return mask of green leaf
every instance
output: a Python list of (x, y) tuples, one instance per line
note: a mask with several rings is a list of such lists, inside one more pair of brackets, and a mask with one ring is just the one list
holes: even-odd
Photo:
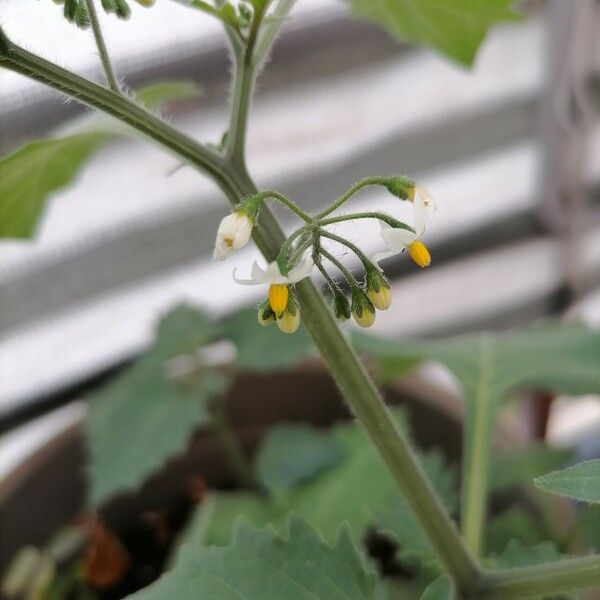
[(485, 533), (486, 541), (486, 549), (488, 553), (496, 553), (501, 552), (511, 540), (515, 539), (527, 546), (532, 546), (548, 540), (548, 533), (539, 521), (530, 512), (520, 505), (516, 505), (511, 507), (499, 514), (492, 517), (487, 525)]
[(564, 496), (577, 500), (590, 503), (600, 503), (600, 459), (595, 459), (580, 463), (576, 465), (535, 478), (534, 482), (537, 487), (545, 491)]
[[(132, 129), (123, 127), (115, 128), (111, 119), (98, 117), (90, 119), (88, 114), (85, 119), (78, 119), (76, 127), (71, 127), (68, 135), (29, 142), (0, 161), (0, 238), (27, 239), (34, 234), (46, 202), (51, 194), (72, 183), (84, 164), (101, 146), (112, 138), (114, 134), (131, 133)], [(189, 97), (198, 93), (198, 88), (188, 82), (163, 82), (145, 87), (136, 92), (137, 98), (149, 108), (154, 109), (159, 105), (170, 100)]]
[(163, 600), (168, 597), (183, 600), (242, 600), (362, 600), (374, 598), (376, 577), (368, 571), (346, 528), (342, 530), (335, 544), (330, 546), (301, 519), (290, 519), (286, 536), (280, 537), (270, 530), (258, 530), (243, 522), (237, 524), (232, 542), (226, 547), (197, 548), (188, 545), (182, 549), (174, 569), (162, 576), (157, 582), (128, 598), (137, 600)]
[(535, 546), (527, 547), (517, 540), (511, 540), (502, 553), (498, 556), (493, 556), (493, 563), (499, 568), (504, 568), (508, 569), (543, 564), (559, 560), (562, 556), (552, 542), (544, 542)]
[(395, 38), (428, 46), (465, 65), (472, 65), (478, 49), (490, 27), (499, 22), (515, 20), (518, 16), (510, 9), (515, 0), (488, 0), (477, 2), (470, 0), (453, 0), (449, 1), (431, 0), (349, 0), (355, 16), (372, 21), (382, 27)]
[(87, 426), (91, 458), (89, 466), (90, 494), (92, 504), (100, 504), (116, 493), (134, 489), (171, 456), (184, 450), (190, 434), (196, 427), (209, 421), (209, 414), (206, 404), (207, 400), (223, 391), (226, 383), (223, 375), (211, 371), (197, 372), (179, 380), (168, 374), (169, 360), (182, 355), (190, 354), (210, 339), (213, 333), (207, 315), (182, 304), (160, 320), (154, 347), (129, 369), (91, 397)]
[(431, 583), (425, 590), (419, 600), (451, 600), (455, 597), (453, 583), (449, 576), (445, 575), (442, 575)]
[(32, 236), (48, 195), (70, 183), (77, 174), (85, 161), (109, 138), (106, 134), (94, 132), (57, 139), (40, 140), (28, 143), (15, 152), (0, 161), (0, 238), (28, 238)]
[(496, 491), (508, 487), (529, 483), (535, 478), (551, 470), (557, 469), (567, 464), (572, 460), (574, 453), (571, 448), (562, 448), (552, 447), (540, 442), (531, 444), (523, 448), (506, 452), (493, 459), (491, 469), (494, 477), (490, 483), (490, 489)]
[(590, 552), (600, 553), (600, 505), (596, 504), (591, 504), (583, 507), (579, 512), (576, 522), (576, 530), (581, 537), (586, 549)]
[(292, 335), (283, 334), (275, 325), (264, 327), (257, 326), (257, 308), (249, 307), (241, 310), (229, 317), (224, 324), (225, 334), (236, 345), (238, 353), (236, 364), (241, 369), (251, 371), (264, 371), (288, 368), (303, 358), (313, 354), (313, 346), (306, 330), (302, 327)]
[(281, 424), (270, 429), (260, 447), (256, 460), (257, 475), (261, 483), (273, 492), (290, 489), (298, 483), (309, 479), (326, 469), (336, 465), (343, 456), (343, 451), (337, 442), (325, 432), (319, 431), (307, 425)]

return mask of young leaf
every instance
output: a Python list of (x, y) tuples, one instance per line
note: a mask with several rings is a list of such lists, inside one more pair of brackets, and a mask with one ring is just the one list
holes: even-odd
[(168, 597), (183, 600), (241, 600), (344, 600), (374, 599), (376, 576), (367, 571), (347, 529), (343, 529), (334, 545), (329, 545), (301, 519), (290, 519), (285, 537), (280, 537), (270, 530), (258, 530), (243, 522), (237, 524), (232, 542), (226, 547), (197, 548), (193, 546), (184, 546), (173, 569), (162, 576), (157, 582), (131, 596), (129, 600), (163, 600)]
[(489, 28), (499, 22), (514, 20), (518, 17), (510, 8), (515, 0), (487, 0), (479, 2), (468, 0), (455, 0), (451, 2), (435, 0), (350, 0), (351, 7), (356, 16), (373, 21), (398, 39), (426, 45), (467, 66), (473, 63), (478, 49), (485, 37)]
[(15, 152), (0, 161), (0, 238), (31, 238), (43, 209), (45, 201), (50, 194), (70, 183), (77, 174), (83, 164), (110, 136), (97, 132), (91, 132), (58, 139), (41, 140), (28, 143)]
[[(116, 134), (131, 133), (129, 128), (112, 126), (113, 120), (106, 118), (89, 118), (77, 120), (77, 126), (71, 128), (68, 135), (29, 142), (12, 154), (0, 159), (0, 238), (30, 238), (34, 233), (45, 204), (51, 194), (70, 184), (77, 175), (83, 165), (99, 148)], [(142, 88), (135, 93), (139, 101), (152, 109), (167, 101), (197, 94), (198, 89), (193, 83), (173, 81), (155, 84)]]
[(508, 569), (543, 564), (559, 560), (562, 556), (555, 546), (550, 542), (544, 542), (532, 547), (527, 547), (517, 540), (511, 540), (500, 555), (491, 557), (496, 567)]
[(490, 483), (490, 490), (496, 491), (504, 488), (531, 482), (531, 480), (547, 472), (564, 466), (572, 460), (574, 454), (573, 449), (552, 447), (540, 442), (531, 444), (523, 448), (509, 451), (503, 453), (493, 459), (491, 469), (493, 477)]
[(169, 360), (192, 352), (211, 338), (212, 332), (207, 316), (201, 312), (184, 305), (177, 308), (163, 318), (159, 325), (154, 347), (134, 365), (91, 398), (87, 426), (91, 458), (89, 466), (90, 496), (92, 504), (100, 504), (114, 494), (135, 488), (171, 456), (183, 450), (190, 435), (196, 426), (209, 422), (209, 417), (206, 402), (214, 395), (224, 391), (225, 381), (222, 375), (209, 371), (193, 374), (180, 380), (171, 376), (168, 371)]
[(229, 317), (224, 324), (225, 335), (236, 345), (238, 353), (236, 364), (241, 370), (256, 371), (264, 371), (287, 368), (291, 366), (299, 360), (312, 354), (312, 343), (305, 329), (301, 327), (294, 335), (283, 335), (276, 326), (257, 327), (256, 318), (256, 308), (249, 307), (243, 309)]
[(485, 547), (488, 553), (498, 553), (503, 551), (511, 540), (515, 539), (527, 546), (533, 546), (548, 540), (548, 533), (540, 521), (533, 516), (532, 513), (522, 506), (518, 505), (514, 505), (501, 513), (492, 517), (489, 522), (485, 532), (485, 538), (486, 542)]
[(328, 434), (306, 425), (280, 424), (270, 429), (260, 447), (256, 460), (256, 466), (258, 478), (265, 487), (273, 492), (290, 489), (300, 482), (308, 480), (324, 470), (337, 464), (343, 455), (343, 451), (337, 442)]
[(556, 494), (568, 497), (580, 501), (592, 503), (600, 503), (600, 459), (586, 461), (559, 471), (552, 472), (534, 479), (534, 483), (539, 489)]
[(453, 583), (449, 576), (445, 575), (442, 575), (431, 583), (425, 590), (419, 600), (452, 600), (455, 596)]

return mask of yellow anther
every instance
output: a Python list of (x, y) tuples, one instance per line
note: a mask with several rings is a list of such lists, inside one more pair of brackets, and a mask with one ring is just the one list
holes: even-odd
[(282, 313), (286, 308), (288, 304), (289, 293), (288, 286), (284, 284), (272, 284), (269, 288), (269, 302), (272, 309), (276, 314)]
[(414, 262), (421, 267), (426, 267), (430, 265), (431, 261), (431, 256), (426, 246), (419, 240), (416, 240), (409, 245), (409, 253)]

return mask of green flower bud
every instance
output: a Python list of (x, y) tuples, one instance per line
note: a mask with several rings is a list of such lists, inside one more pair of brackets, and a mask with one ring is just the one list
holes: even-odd
[(276, 316), (270, 305), (269, 300), (267, 300), (261, 304), (258, 309), (257, 319), (259, 324), (263, 326), (267, 326), (275, 322)]
[(386, 277), (374, 266), (373, 266), (367, 270), (365, 277), (366, 294), (374, 307), (380, 310), (387, 310), (390, 306), (392, 297), (390, 284)]
[(415, 188), (415, 182), (404, 176), (391, 176), (386, 178), (383, 184), (391, 194), (403, 200), (410, 200), (414, 198)]
[(352, 292), (352, 314), (356, 322), (360, 327), (367, 328), (373, 325), (375, 321), (375, 308), (364, 291), (357, 287), (353, 287)]
[(346, 297), (341, 290), (338, 289), (334, 291), (333, 303), (334, 313), (336, 317), (339, 321), (344, 321), (348, 320), (351, 316), (351, 310), (350, 303)]

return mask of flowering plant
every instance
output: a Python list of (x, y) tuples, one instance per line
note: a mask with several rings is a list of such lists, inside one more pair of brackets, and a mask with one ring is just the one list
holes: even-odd
[[(412, 548), (421, 559), (422, 575), (429, 577), (422, 598), (523, 598), (557, 594), (600, 585), (600, 557), (582, 556), (541, 564), (538, 556), (515, 553), (491, 565), (480, 557), (490, 484), (491, 434), (496, 404), (516, 387), (533, 383), (576, 392), (597, 391), (598, 337), (580, 327), (535, 330), (523, 338), (483, 337), (445, 343), (405, 343), (355, 335), (352, 342), (341, 332), (337, 321), (353, 318), (360, 327), (372, 326), (377, 310), (386, 310), (391, 304), (391, 286), (378, 263), (405, 250), (419, 267), (427, 267), (432, 259), (423, 239), (436, 204), (424, 187), (401, 175), (375, 176), (358, 181), (320, 213), (312, 216), (280, 192), (256, 188), (245, 163), (246, 127), (255, 80), (294, 1), (290, 0), (182, 1), (188, 6), (221, 21), (228, 39), (234, 70), (231, 120), (221, 146), (204, 145), (157, 117), (141, 93), (135, 99), (125, 92), (113, 69), (96, 12), (95, 0), (63, 0), (65, 18), (93, 32), (108, 86), (91, 82), (17, 45), (0, 29), (0, 66), (40, 82), (135, 129), (213, 179), (234, 209), (218, 227), (213, 257), (221, 261), (253, 239), (268, 263), (264, 270), (255, 262), (249, 279), (236, 279), (240, 284), (269, 286), (258, 310), (258, 324), (279, 326), (269, 330), (290, 346), (302, 336), (301, 319), (361, 428), (339, 429), (329, 441), (305, 432), (294, 458), (319, 450), (317, 472), (333, 466), (336, 453), (352, 455), (345, 470), (367, 462), (350, 491), (330, 512), (342, 511), (346, 502), (386, 480), (403, 549)], [(268, 516), (255, 496), (244, 505), (250, 520), (279, 526), (280, 511), (298, 511), (311, 522), (290, 518), (285, 537), (241, 523), (226, 548), (185, 545), (172, 570), (135, 596), (140, 599), (169, 598), (380, 598), (386, 589), (358, 549), (353, 537), (356, 514), (361, 513), (359, 533), (365, 533), (364, 505), (349, 513), (348, 523), (333, 543), (310, 506), (327, 500), (323, 485), (293, 494), (265, 467), (262, 487), (269, 490)], [(92, 500), (97, 505), (117, 491), (136, 485), (186, 440), (190, 425), (209, 420), (220, 433), (232, 461), (249, 487), (257, 485), (232, 434), (218, 399), (225, 383), (223, 373), (199, 359), (196, 352), (217, 337), (206, 316), (183, 308), (161, 323), (154, 346), (90, 419)], [(382, 372), (394, 375), (413, 362), (428, 358), (445, 363), (463, 383), (466, 409), (461, 500), (461, 532), (450, 515), (451, 505), (431, 476), (444, 470), (414, 450), (400, 416), (389, 409), (355, 353), (355, 347), (369, 355)], [(0, 162), (0, 236), (30, 237), (48, 193), (68, 182), (81, 163), (108, 138), (106, 131), (89, 131), (27, 145)], [(468, 65), (490, 24), (514, 17), (508, 0), (436, 3), (429, 0), (351, 0), (354, 13), (379, 23), (395, 36), (429, 45)], [(600, 501), (597, 460), (537, 479), (538, 487), (585, 501)], [(379, 185), (401, 201), (413, 204), (413, 225), (382, 212), (337, 213), (360, 189)], [(330, 231), (331, 224), (368, 219), (379, 220), (384, 250), (370, 257), (351, 241)], [(286, 237), (265, 202), (278, 201), (298, 217), (302, 224)], [(361, 282), (324, 244), (342, 244), (359, 258), (365, 275)], [(127, 418), (133, 413), (154, 427), (144, 439), (153, 441), (139, 449)], [(131, 11), (126, 0), (101, 0), (102, 9), (125, 19)], [(332, 303), (328, 306), (310, 277), (315, 269), (322, 275)], [(20, 575), (18, 590), (49, 575), (45, 567), (32, 577)], [(368, 509), (382, 530), (389, 521), (375, 502)], [(244, 343), (231, 327), (219, 333), (232, 339), (240, 351)], [(328, 271), (331, 265), (342, 275), (342, 284)], [(120, 464), (135, 465), (135, 472), (117, 469)], [(164, 396), (178, 400), (165, 410)], [(202, 410), (188, 400), (202, 398)], [(298, 440), (288, 431), (283, 441)], [(540, 359), (529, 361), (531, 351)], [(131, 449), (133, 460), (123, 458)], [(40, 177), (29, 177), (34, 168)]]

